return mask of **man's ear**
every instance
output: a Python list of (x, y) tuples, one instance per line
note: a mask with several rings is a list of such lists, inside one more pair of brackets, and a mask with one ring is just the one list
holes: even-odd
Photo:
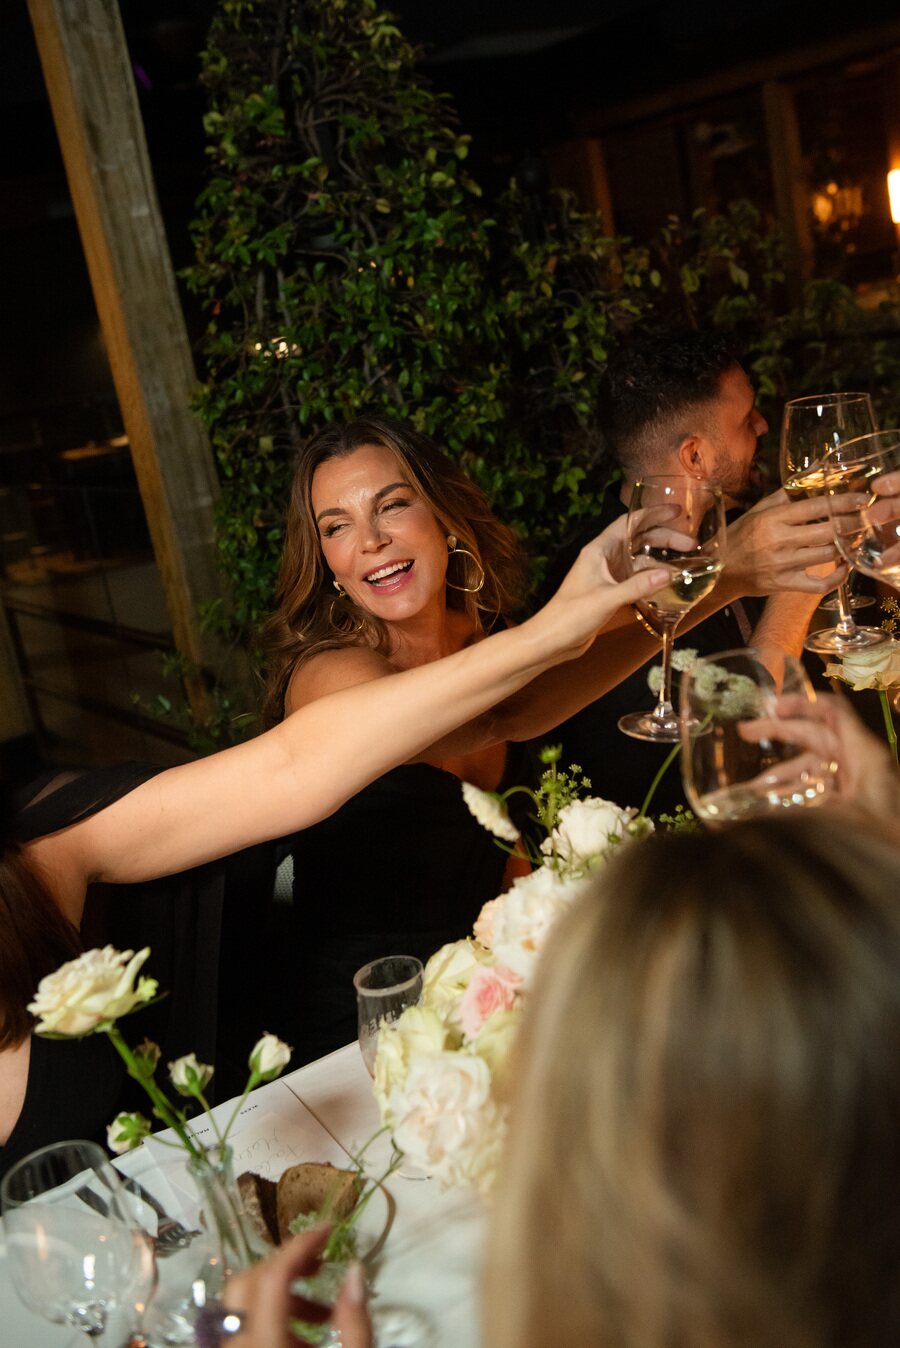
[(680, 468), (686, 475), (697, 478), (708, 478), (708, 471), (712, 468), (710, 448), (708, 441), (700, 435), (691, 435), (684, 438), (677, 451), (677, 455)]

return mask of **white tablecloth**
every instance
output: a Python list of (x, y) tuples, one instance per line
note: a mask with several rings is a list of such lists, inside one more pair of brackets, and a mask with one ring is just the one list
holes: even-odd
[[(484, 1214), (478, 1199), (468, 1192), (441, 1193), (433, 1181), (392, 1176), (387, 1186), (396, 1201), (396, 1215), (382, 1255), (376, 1282), (376, 1294), (384, 1303), (403, 1302), (426, 1312), (434, 1327), (436, 1348), (478, 1348), (476, 1288), (484, 1230)], [(367, 1140), (379, 1127), (378, 1111), (357, 1045), (353, 1044), (259, 1089), (249, 1097), (234, 1132), (237, 1168), (275, 1174), (285, 1166), (301, 1160), (329, 1160), (336, 1164)], [(4, 1248), (0, 1243), (0, 1348), (67, 1348), (76, 1332), (45, 1322), (23, 1307), (11, 1286)], [(149, 1184), (159, 1158), (173, 1156), (151, 1140), (120, 1163), (122, 1169)], [(378, 1140), (369, 1151), (367, 1169), (377, 1174), (390, 1148), (386, 1138)], [(216, 1111), (228, 1115), (232, 1110), (225, 1104)]]

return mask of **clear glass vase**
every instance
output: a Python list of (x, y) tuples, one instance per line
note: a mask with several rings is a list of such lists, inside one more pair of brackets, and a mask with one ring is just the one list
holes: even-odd
[(233, 1158), (230, 1146), (207, 1149), (202, 1159), (192, 1157), (188, 1161), (188, 1169), (198, 1189), (206, 1230), (216, 1239), (221, 1256), (222, 1282), (231, 1273), (253, 1264), (270, 1252), (270, 1248), (256, 1230), (244, 1208), (233, 1170)]
[(198, 1322), (205, 1308), (214, 1307), (220, 1302), (228, 1275), (261, 1259), (271, 1250), (252, 1224), (244, 1208), (234, 1175), (231, 1149), (215, 1147), (207, 1150), (201, 1158), (188, 1158), (187, 1168), (196, 1189), (200, 1207), (199, 1230), (182, 1248), (159, 1260), (159, 1285), (145, 1317), (147, 1340), (151, 1348), (174, 1348), (198, 1343)]

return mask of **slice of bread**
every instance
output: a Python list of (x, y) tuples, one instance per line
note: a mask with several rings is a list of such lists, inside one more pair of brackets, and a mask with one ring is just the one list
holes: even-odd
[(339, 1169), (328, 1163), (302, 1163), (285, 1170), (277, 1184), (276, 1202), (278, 1239), (285, 1240), (290, 1234), (290, 1224), (297, 1216), (327, 1211), (328, 1217), (339, 1220), (349, 1215), (358, 1200), (361, 1184), (356, 1172)]
[(258, 1234), (271, 1246), (279, 1243), (276, 1194), (277, 1188), (275, 1182), (252, 1172), (244, 1172), (237, 1177), (237, 1183), (244, 1208)]

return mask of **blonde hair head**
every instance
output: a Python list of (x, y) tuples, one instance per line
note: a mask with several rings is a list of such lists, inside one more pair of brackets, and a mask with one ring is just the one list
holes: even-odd
[(891, 844), (837, 817), (792, 811), (792, 817), (745, 823), (723, 833), (663, 836), (626, 850), (558, 927), (545, 950), (520, 1043), (517, 1091), (489, 1244), (485, 1314), (491, 1348), (550, 1348), (572, 1344), (608, 1348), (877, 1348), (900, 1340), (900, 857)]

